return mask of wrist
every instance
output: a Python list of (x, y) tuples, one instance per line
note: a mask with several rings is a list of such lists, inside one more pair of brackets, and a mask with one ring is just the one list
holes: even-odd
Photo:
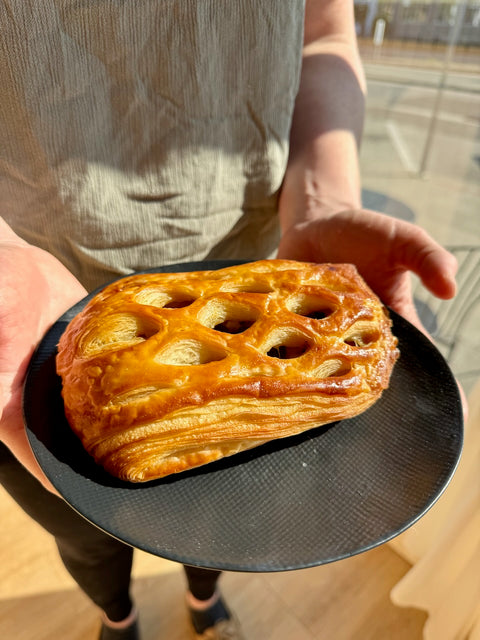
[(344, 211), (361, 209), (361, 191), (356, 179), (352, 179), (352, 175), (338, 175), (329, 181), (325, 180), (317, 172), (307, 171), (305, 174), (305, 215), (304, 220), (306, 221), (320, 218), (329, 217)]
[(362, 209), (360, 179), (354, 165), (350, 167), (350, 171), (344, 172), (332, 171), (328, 168), (319, 169), (317, 163), (313, 161), (297, 159), (289, 165), (285, 177), (279, 203), (279, 212), (281, 228), (283, 233), (293, 226), (322, 218), (330, 217), (344, 211)]

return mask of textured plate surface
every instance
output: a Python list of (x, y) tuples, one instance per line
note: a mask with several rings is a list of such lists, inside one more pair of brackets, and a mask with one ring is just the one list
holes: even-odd
[[(375, 405), (360, 416), (315, 429), (297, 437), (280, 440), (192, 471), (145, 484), (131, 484), (116, 480), (96, 465), (70, 430), (64, 415), (60, 381), (55, 371), (56, 345), (68, 322), (83, 308), (90, 295), (62, 316), (43, 339), (31, 361), (24, 389), (24, 413), (28, 437), (40, 466), (68, 503), (92, 523), (127, 543), (144, 551), (186, 564), (237, 571), (278, 571), (304, 568), (342, 559), (382, 544), (408, 528), (432, 506), (451, 479), (459, 459), (463, 440), (462, 410), (456, 383), (443, 357), (427, 338), (401, 317), (391, 312), (402, 355), (395, 367), (389, 388)], [(229, 266), (233, 262), (204, 262), (158, 268), (152, 272), (209, 269)]]

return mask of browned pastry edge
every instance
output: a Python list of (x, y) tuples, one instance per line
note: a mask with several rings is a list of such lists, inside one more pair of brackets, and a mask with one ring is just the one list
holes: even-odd
[(393, 366), (399, 355), (388, 312), (351, 265), (314, 264), (283, 260), (264, 260), (216, 270), (181, 273), (138, 274), (116, 281), (98, 293), (70, 323), (59, 341), (57, 360), (67, 419), (87, 450), (112, 475), (131, 481), (146, 481), (195, 467), (281, 437), (286, 437), (323, 424), (357, 415), (375, 403), (388, 385)]

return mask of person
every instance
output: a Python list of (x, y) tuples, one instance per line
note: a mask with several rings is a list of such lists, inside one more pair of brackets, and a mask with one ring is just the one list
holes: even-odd
[[(411, 297), (409, 271), (418, 275), (426, 287), (441, 299), (454, 296), (456, 260), (419, 226), (362, 208), (358, 156), (364, 116), (365, 81), (356, 43), (352, 4), (337, 0), (260, 1), (174, 0), (163, 3), (78, 3), (27, 0), (0, 8), (2, 34), (0, 164), (0, 390), (1, 424), (0, 477), (3, 485), (23, 509), (54, 536), (65, 567), (102, 613), (101, 640), (126, 640), (138, 637), (137, 611), (130, 595), (131, 548), (96, 529), (69, 508), (38, 467), (28, 444), (21, 413), (22, 384), (32, 351), (52, 322), (89, 291), (117, 275), (165, 264), (206, 259), (256, 259), (275, 256), (317, 262), (351, 262), (385, 303), (421, 328)], [(188, 608), (197, 638), (241, 638), (241, 632), (219, 591), (219, 572), (185, 566)]]

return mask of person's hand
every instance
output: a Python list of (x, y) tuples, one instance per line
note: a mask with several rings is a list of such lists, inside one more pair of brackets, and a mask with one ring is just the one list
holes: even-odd
[(293, 225), (284, 232), (279, 248), (278, 257), (314, 262), (353, 263), (367, 283), (383, 302), (425, 332), (416, 312), (412, 297), (409, 272), (415, 273), (432, 293), (443, 300), (454, 296), (456, 291), (455, 276), (457, 264), (453, 255), (439, 245), (428, 233), (418, 226), (383, 214), (368, 210), (350, 210), (305, 220)]
[(52, 255), (19, 239), (0, 218), (0, 438), (23, 464), (50, 490), (55, 490), (37, 465), (28, 442), (23, 421), (21, 406), (22, 388), (27, 367), (35, 347), (48, 329), (68, 308), (85, 296), (87, 292), (74, 276)]
[[(416, 225), (370, 210), (350, 210), (311, 218), (293, 225), (283, 233), (277, 257), (297, 260), (315, 262), (351, 263), (355, 265), (364, 279), (383, 302), (404, 317), (422, 331), (428, 338), (432, 339), (420, 321), (412, 298), (410, 272), (415, 273), (432, 293), (442, 299), (450, 299), (455, 295), (456, 289), (455, 277), (457, 266), (456, 258), (441, 246), (424, 230)], [(468, 405), (464, 391), (458, 384), (463, 407), (464, 419), (468, 418)]]

